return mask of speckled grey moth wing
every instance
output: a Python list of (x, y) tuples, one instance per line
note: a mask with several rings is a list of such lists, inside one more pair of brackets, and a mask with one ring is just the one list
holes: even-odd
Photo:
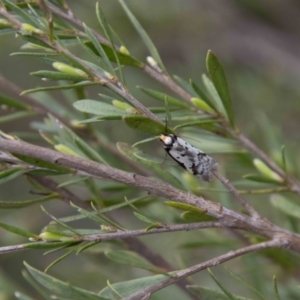
[(160, 139), (163, 143), (165, 149), (170, 156), (180, 165), (189, 172), (205, 181), (210, 181), (213, 176), (213, 171), (217, 170), (218, 163), (212, 158), (200, 150), (196, 148), (184, 140), (172, 134), (162, 135), (161, 134)]

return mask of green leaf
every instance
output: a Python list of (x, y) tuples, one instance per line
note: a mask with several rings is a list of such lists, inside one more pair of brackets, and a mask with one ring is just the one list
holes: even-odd
[[(63, 228), (67, 229), (67, 231), (70, 231), (70, 236), (75, 234), (75, 238), (77, 236), (81, 236), (81, 234), (77, 231), (71, 227), (66, 224), (62, 222), (57, 218), (49, 213), (47, 211), (42, 205), (41, 207), (42, 211), (48, 215), (54, 222), (58, 224)], [(62, 232), (63, 231), (56, 232), (50, 230), (52, 229), (48, 228), (47, 227), (43, 233), (49, 232), (50, 233), (55, 233), (60, 234), (64, 236), (66, 235), (66, 234)]]
[(300, 215), (299, 213), (300, 209), (300, 205), (294, 203), (290, 200), (281, 195), (277, 194), (273, 194), (271, 197), (271, 204), (276, 208), (282, 212), (286, 215), (299, 219), (300, 219)]
[(4, 0), (4, 1), (9, 8), (11, 10), (15, 12), (18, 16), (19, 17), (23, 18), (24, 21), (30, 24), (35, 27), (39, 28), (39, 24), (36, 20), (35, 22), (35, 18), (26, 12), (26, 10), (21, 8), (12, 2), (8, 0)]
[(217, 110), (214, 104), (213, 103), (207, 96), (200, 88), (201, 87), (197, 86), (190, 78), (190, 85), (191, 85), (193, 89), (200, 98), (202, 100), (209, 106), (214, 110), (217, 111)]
[(207, 269), (211, 277), (212, 277), (215, 282), (220, 288), (228, 298), (228, 299), (232, 300), (236, 300), (236, 297), (231, 294), (225, 287), (212, 272), (209, 268)]
[(285, 174), (286, 179), (288, 176), (287, 170), (286, 155), (285, 150), (285, 146), (283, 145), (281, 149), (281, 153), (282, 165), (283, 170)]
[(213, 83), (221, 99), (225, 109), (227, 113), (228, 118), (232, 127), (234, 127), (234, 120), (232, 107), (232, 103), (228, 87), (226, 78), (225, 73), (221, 64), (215, 54), (210, 50), (209, 49), (206, 60), (207, 69), (209, 73)]
[(225, 266), (226, 270), (230, 273), (229, 274), (241, 282), (248, 287), (262, 300), (266, 300), (266, 298), (262, 295), (261, 294), (257, 289), (252, 286), (241, 277), (237, 274), (232, 271)]
[(205, 120), (193, 121), (177, 125), (172, 129), (176, 130), (180, 128), (189, 127), (198, 126), (196, 125), (210, 124), (217, 123), (223, 120), (219, 119), (207, 119)]
[(24, 263), (25, 267), (34, 278), (38, 282), (53, 293), (61, 295), (65, 298), (73, 299), (96, 300), (107, 300), (100, 295), (71, 285), (69, 282), (64, 282), (60, 280), (35, 269), (29, 265), (25, 261)]
[(106, 54), (106, 53), (90, 29), (84, 24), (83, 23), (84, 29), (89, 39), (90, 40), (97, 51), (102, 58), (105, 65), (107, 71), (111, 74), (115, 76), (116, 76), (114, 69), (111, 64), (109, 59)]
[[(169, 277), (164, 275), (153, 275), (155, 276), (145, 277), (141, 278), (123, 282), (112, 284), (112, 286), (123, 298), (141, 290), (143, 290), (151, 286), (159, 283), (165, 280), (169, 279)], [(107, 287), (100, 291), (98, 295), (107, 299), (115, 300), (115, 295), (112, 291), (110, 287)]]
[(105, 253), (106, 256), (113, 261), (117, 262), (118, 263), (127, 265), (143, 269), (157, 273), (162, 274), (167, 274), (160, 268), (156, 267), (149, 262), (141, 256), (133, 251), (128, 251), (121, 250), (117, 251), (109, 251)]
[(166, 128), (166, 126), (154, 120), (148, 118), (144, 116), (132, 115), (130, 116), (125, 116), (123, 117), (123, 121), (130, 127), (134, 129), (155, 135), (159, 135), (167, 132), (174, 133), (172, 129)]
[[(191, 292), (202, 300), (227, 300), (229, 299), (226, 294), (225, 296), (224, 294), (217, 291), (206, 288), (199, 286), (193, 285), (195, 286), (187, 286), (187, 289), (191, 291)], [(237, 300), (251, 300), (248, 298), (234, 296), (234, 299)]]
[(31, 200), (17, 201), (0, 201), (0, 208), (5, 209), (10, 209), (21, 208), (36, 204), (48, 201), (52, 199), (55, 199), (59, 197), (58, 194), (50, 194), (50, 195), (43, 197)]
[(100, 211), (94, 208), (93, 203), (91, 203), (91, 204), (94, 209), (96, 213), (92, 212), (90, 212), (71, 203), (71, 206), (75, 207), (79, 213), (92, 220), (100, 224), (109, 225), (107, 226), (112, 226), (121, 230), (124, 230), (124, 228), (114, 221), (108, 217), (107, 217)]
[(124, 77), (121, 66), (119, 58), (116, 51), (113, 39), (114, 32), (111, 29), (105, 17), (103, 12), (100, 7), (98, 1), (96, 4), (96, 14), (99, 22), (106, 36), (110, 43), (111, 48), (117, 64), (120, 76), (120, 80), (123, 86), (125, 86), (125, 82)]
[(6, 230), (13, 233), (24, 237), (33, 238), (37, 238), (39, 237), (35, 234), (25, 230), (12, 225), (10, 225), (0, 222), (0, 227), (1, 227)]
[(37, 113), (33, 111), (19, 111), (14, 113), (6, 115), (0, 117), (0, 124), (2, 123), (15, 121), (22, 118), (27, 117), (31, 117), (37, 115)]
[(136, 217), (140, 220), (147, 223), (152, 224), (156, 224), (156, 222), (152, 220), (143, 214), (141, 214), (137, 212), (133, 212)]
[(117, 145), (118, 150), (124, 155), (133, 161), (143, 165), (145, 167), (149, 170), (155, 173), (163, 179), (173, 185), (179, 188), (182, 188), (182, 184), (171, 174), (159, 165), (154, 164), (150, 161), (144, 160), (139, 158), (135, 156), (134, 152), (141, 152), (134, 148), (133, 148), (129, 145), (125, 143), (120, 143), (120, 141)]
[(30, 75), (48, 79), (53, 80), (57, 80), (55, 81), (62, 80), (66, 80), (79, 81), (86, 80), (86, 77), (83, 77), (79, 75), (65, 73), (53, 71), (43, 70), (39, 71), (30, 73)]
[(204, 74), (203, 73), (202, 78), (203, 82), (206, 89), (216, 108), (216, 111), (220, 114), (227, 117), (228, 119), (227, 113), (225, 109), (222, 101), (214, 85), (210, 79)]
[(66, 167), (61, 166), (54, 163), (52, 163), (39, 159), (34, 158), (27, 156), (19, 154), (14, 154), (12, 153), (14, 156), (23, 161), (29, 164), (38, 166), (39, 167), (57, 171), (62, 173), (63, 174), (74, 173), (74, 171), (73, 170)]
[(81, 81), (81, 82), (74, 84), (66, 85), (62, 85), (46, 87), (42, 87), (38, 88), (30, 89), (24, 91), (19, 95), (22, 95), (34, 93), (42, 91), (46, 91), (61, 90), (75, 89), (76, 88), (88, 86), (95, 85), (99, 85), (99, 82)]
[(31, 110), (31, 107), (28, 105), (22, 103), (21, 101), (10, 98), (4, 95), (0, 94), (0, 103), (1, 105), (5, 105), (9, 107), (14, 108), (18, 110)]
[(61, 55), (55, 52), (13, 52), (15, 53), (11, 53), (10, 56), (27, 56), (40, 57), (57, 56)]
[[(76, 109), (82, 112), (89, 113), (100, 116), (102, 118), (104, 117), (119, 118), (123, 116), (129, 115), (129, 113), (123, 110), (119, 109), (112, 105), (104, 103), (99, 101), (87, 99), (85, 99), (77, 101), (73, 104)], [(98, 120), (99, 120), (99, 117), (93, 119)]]
[(165, 204), (172, 207), (182, 210), (188, 211), (195, 212), (199, 214), (205, 214), (207, 210), (199, 208), (193, 205), (188, 204), (179, 202), (169, 201), (164, 201)]
[[(144, 65), (142, 62), (131, 56), (118, 51), (116, 51), (116, 53), (121, 64), (126, 65), (142, 68)], [(109, 46), (102, 43), (101, 44), (101, 45), (106, 54), (110, 61), (115, 62), (116, 62), (116, 59), (112, 48)], [(95, 53), (93, 54), (99, 55), (98, 52), (91, 41), (84, 41), (83, 43)]]
[(45, 50), (45, 49), (50, 50), (54, 50), (54, 48), (49, 45), (41, 40), (31, 35), (27, 35), (23, 34), (22, 36), (22, 40), (23, 39), (32, 44), (36, 45), (36, 46)]
[[(151, 141), (157, 140), (157, 136), (155, 136), (150, 138), (149, 138), (139, 141), (132, 145), (132, 147), (135, 147), (141, 144), (150, 142)], [(135, 155), (140, 158), (142, 159), (142, 157), (138, 156), (137, 152), (138, 153), (137, 151), (135, 154)], [(146, 158), (145, 160), (147, 160)]]
[(22, 175), (28, 171), (28, 170), (25, 169), (20, 167), (15, 167), (17, 168), (13, 168), (5, 170), (0, 172), (0, 185), (16, 178)]
[(191, 211), (187, 211), (183, 213), (182, 213), (180, 217), (185, 221), (190, 223), (195, 222), (201, 222), (216, 221), (217, 219), (208, 215), (207, 215), (203, 213), (202, 214), (195, 212)]
[(195, 97), (197, 96), (197, 95), (192, 88), (188, 82), (182, 78), (176, 75), (173, 76), (176, 82), (182, 87), (190, 94)]
[(282, 185), (282, 183), (277, 180), (260, 175), (254, 174), (246, 174), (248, 175), (244, 175), (243, 178), (249, 180), (257, 182), (268, 183), (279, 185)]
[(150, 96), (155, 99), (160, 100), (158, 101), (164, 102), (166, 97), (169, 104), (170, 105), (172, 105), (183, 108), (190, 108), (190, 105), (189, 105), (178, 99), (161, 92), (151, 89), (146, 88), (139, 86), (136, 87), (138, 88), (146, 94)]
[(273, 283), (274, 293), (276, 297), (276, 300), (280, 300), (280, 298), (278, 288), (276, 276), (274, 274), (273, 279)]
[(154, 44), (151, 40), (147, 33), (142, 27), (141, 25), (129, 9), (123, 0), (119, 0), (119, 1), (135, 29), (137, 31), (147, 47), (150, 53), (153, 58), (164, 72), (167, 73), (159, 54)]
[(53, 267), (53, 266), (57, 264), (72, 253), (73, 252), (77, 249), (75, 248), (73, 248), (71, 249), (61, 256), (56, 259), (51, 263), (47, 266), (44, 272), (47, 273), (49, 269)]

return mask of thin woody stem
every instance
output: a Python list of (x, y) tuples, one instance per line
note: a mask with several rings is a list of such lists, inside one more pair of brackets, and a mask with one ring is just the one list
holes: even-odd
[(261, 218), (261, 216), (254, 210), (252, 206), (250, 206), (247, 202), (239, 193), (235, 188), (229, 181), (228, 179), (227, 179), (218, 172), (216, 171), (213, 172), (213, 173), (217, 179), (221, 180), (220, 181), (228, 190), (234, 197), (250, 214), (253, 218)]
[(158, 283), (149, 287), (139, 291), (123, 299), (124, 300), (137, 300), (145, 298), (149, 296), (155, 292), (172, 284), (176, 282), (181, 279), (194, 274), (200, 271), (217, 265), (245, 254), (257, 251), (264, 249), (277, 247), (283, 247), (284, 245), (280, 239), (275, 239), (268, 241), (253, 245), (248, 246), (232, 251), (230, 251), (225, 254), (219, 256), (207, 261), (183, 270), (175, 272), (171, 274), (175, 277), (168, 278)]

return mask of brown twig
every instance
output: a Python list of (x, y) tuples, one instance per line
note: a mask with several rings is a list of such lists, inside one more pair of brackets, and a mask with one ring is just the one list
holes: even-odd
[(282, 247), (284, 246), (283, 242), (279, 239), (275, 239), (270, 241), (264, 242), (257, 244), (244, 247), (234, 251), (227, 252), (227, 253), (207, 261), (191, 267), (184, 270), (179, 271), (172, 274), (174, 277), (168, 278), (156, 284), (144, 289), (137, 292), (123, 299), (126, 300), (133, 300), (148, 299), (146, 297), (161, 289), (173, 284), (179, 280), (186, 277), (194, 274), (200, 271), (208, 268), (213, 267), (227, 261), (248, 253), (274, 247)]

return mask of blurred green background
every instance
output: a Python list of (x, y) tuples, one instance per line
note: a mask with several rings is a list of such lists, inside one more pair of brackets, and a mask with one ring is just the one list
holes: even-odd
[[(265, 150), (269, 150), (269, 139), (261, 134), (267, 123), (272, 125), (274, 135), (293, 152), (300, 141), (299, 129), (300, 123), (300, 86), (298, 82), (300, 73), (300, 48), (299, 44), (300, 28), (300, 2), (295, 0), (278, 1), (264, 0), (260, 1), (246, 0), (163, 0), (132, 0), (127, 2), (132, 11), (153, 40), (169, 73), (178, 75), (187, 80), (192, 77), (198, 83), (205, 70), (205, 59), (208, 49), (213, 50), (222, 62), (225, 69), (234, 104), (236, 122), (243, 132)], [(108, 275), (113, 282), (148, 274), (146, 272), (110, 263), (100, 254), (91, 255), (73, 255), (54, 267), (51, 274), (56, 275), (79, 286), (96, 291), (103, 287)], [(0, 73), (24, 89), (45, 85), (38, 78), (30, 77), (27, 73), (45, 68), (45, 65), (34, 58), (10, 57), (9, 54), (17, 51), (24, 41), (11, 35), (2, 35), (0, 39)], [(23, 267), (22, 261), (25, 260), (42, 270), (54, 259), (56, 254), (44, 257), (41, 251), (30, 251), (4, 255), (0, 256), (0, 299), (13, 299), (10, 292), (17, 290), (26, 292), (35, 293), (24, 280), (20, 274)], [(125, 15), (118, 1), (104, 1), (100, 4), (108, 20), (132, 54), (143, 61), (149, 53)], [(39, 207), (31, 207), (17, 211), (5, 210), (0, 211), (1, 221), (9, 223), (13, 220), (19, 226), (37, 233), (50, 219), (42, 214)], [(136, 84), (166, 92), (168, 90), (137, 70), (127, 69), (126, 79), (131, 92), (145, 104), (155, 106), (154, 102), (135, 88)], [(258, 269), (252, 270), (252, 261), (245, 257), (239, 274), (257, 279), (255, 285), (267, 290), (271, 289), (271, 278), (279, 269), (263, 260), (261, 265), (270, 281), (263, 285), (264, 278)], [(94, 29), (99, 28), (95, 12), (95, 1), (67, 1), (77, 17)], [(143, 240), (157, 249), (175, 248), (177, 244), (197, 239), (206, 233), (179, 233), (178, 235), (172, 234), (165, 239), (152, 237)], [(0, 191), (1, 198), (19, 199), (28, 192), (28, 186), (19, 179), (10, 184), (2, 185)], [(6, 132), (19, 132), (30, 127), (28, 119), (12, 123), (0, 124), (0, 129)], [(214, 251), (216, 255), (224, 252), (224, 248), (210, 251), (185, 251), (195, 263), (211, 257)], [(54, 216), (63, 216), (75, 213), (65, 205), (54, 202), (46, 205)], [(26, 242), (24, 240), (0, 229), (0, 246)], [(108, 131), (116, 141), (125, 134), (119, 130), (117, 123), (107, 122), (102, 128)], [(189, 265), (191, 261), (180, 262), (171, 252), (166, 255), (169, 261), (175, 260), (178, 268)], [(202, 274), (195, 276), (203, 285), (213, 285), (209, 277)], [(173, 299), (184, 299), (176, 287), (170, 287), (168, 297), (173, 294)], [(89, 97), (96, 100), (99, 90), (90, 88)], [(233, 284), (232, 289), (233, 293), (245, 293), (243, 288)], [(219, 274), (230, 286), (232, 279), (226, 278), (224, 270), (220, 270)], [(128, 144), (137, 140), (137, 136), (129, 136), (134, 131), (128, 131)], [(152, 299), (167, 299), (162, 292)], [(75, 54), (85, 55), (75, 47)], [(229, 263), (229, 267), (236, 267), (234, 261)], [(294, 285), (291, 279), (285, 286)], [(61, 93), (53, 93), (58, 100)], [(161, 215), (161, 220), (168, 217)]]

